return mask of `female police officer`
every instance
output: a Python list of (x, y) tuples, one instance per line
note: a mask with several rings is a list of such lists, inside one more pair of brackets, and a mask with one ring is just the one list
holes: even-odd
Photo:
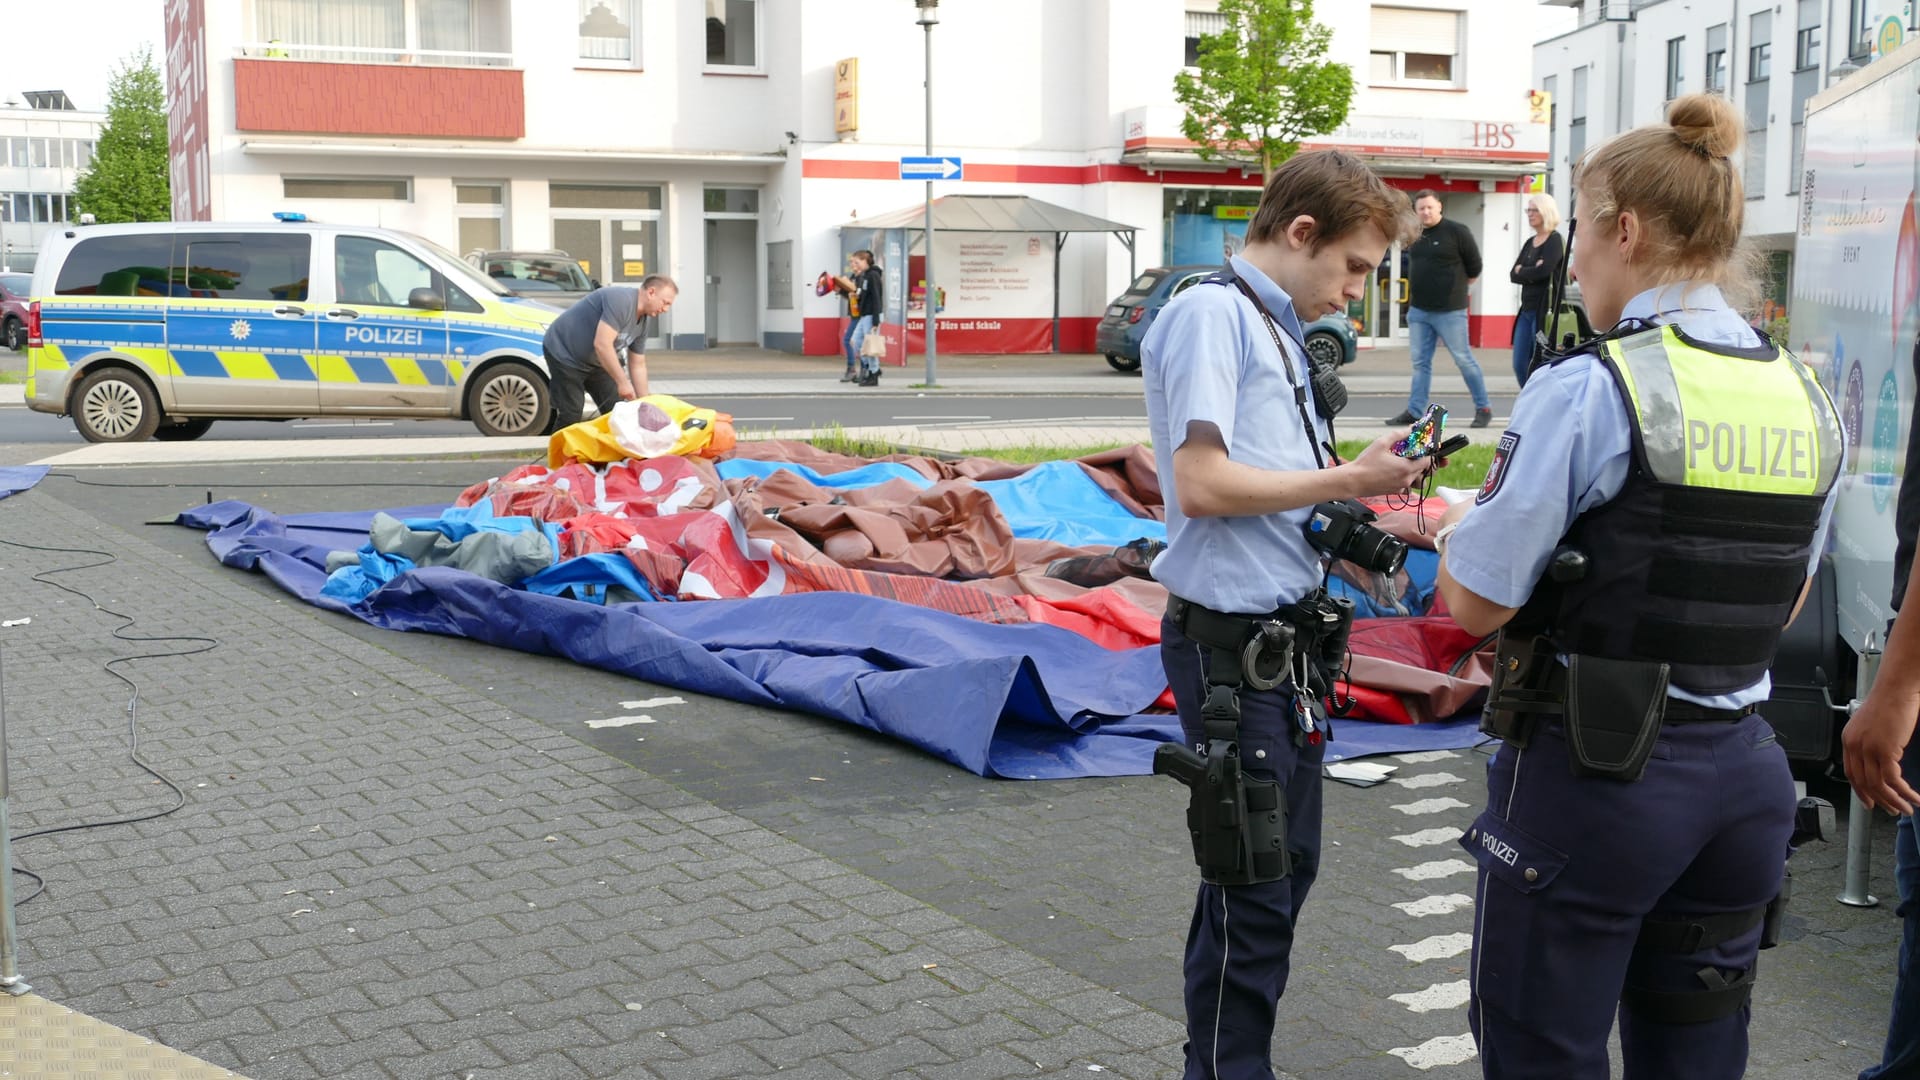
[[(1301, 323), (1339, 309), (1360, 296), (1392, 239), (1412, 232), (1406, 201), (1351, 155), (1331, 151), (1299, 154), (1273, 172), (1248, 228), (1245, 246), (1221, 274), (1171, 300), (1143, 342), (1143, 371), (1149, 418), (1167, 512), (1169, 544), (1152, 569), (1172, 595), (1162, 629), (1162, 658), (1189, 743), (1207, 757), (1195, 767), (1239, 770), (1267, 828), (1258, 867), (1212, 868), (1195, 841), (1203, 872), (1185, 958), (1188, 1079), (1271, 1080), (1271, 1036), (1277, 1002), (1286, 985), (1294, 923), (1317, 868), (1320, 840), (1320, 764), (1324, 751), (1316, 717), (1292, 681), (1260, 689), (1239, 679), (1239, 646), (1321, 586), (1324, 567), (1303, 531), (1312, 507), (1331, 500), (1403, 491), (1421, 475), (1425, 464), (1392, 455), (1389, 434), (1347, 464), (1322, 468), (1328, 425), (1314, 414)], [(1207, 799), (1196, 786), (1194, 809), (1204, 811)]]
[(1768, 671), (1780, 631), (1797, 610), (1823, 541), (1843, 447), (1833, 405), (1805, 367), (1755, 333), (1728, 305), (1720, 287), (1742, 285), (1740, 117), (1722, 97), (1690, 94), (1671, 103), (1666, 124), (1637, 128), (1596, 149), (1576, 168), (1573, 267), (1595, 326), (1619, 325), (1575, 355), (1537, 370), (1518, 400), (1478, 498), (1449, 509), (1439, 532), (1442, 595), (1463, 628), (1503, 634), (1485, 726), (1505, 740), (1488, 767), (1488, 806), (1461, 841), (1479, 860), (1470, 1016), (1486, 1076), (1605, 1080), (1609, 1028), (1618, 1005), (1625, 1077), (1711, 1079), (1744, 1075), (1749, 992), (1772, 903), (1780, 894), (1796, 797), (1783, 752), (1755, 707), (1769, 697)]

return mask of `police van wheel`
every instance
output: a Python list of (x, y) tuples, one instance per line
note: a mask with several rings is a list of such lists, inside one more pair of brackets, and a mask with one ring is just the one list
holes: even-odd
[(191, 441), (199, 438), (209, 431), (213, 422), (212, 418), (194, 418), (175, 423), (162, 424), (154, 431), (154, 438), (159, 441)]
[(153, 435), (160, 421), (160, 413), (153, 391), (141, 377), (123, 368), (106, 368), (90, 374), (80, 382), (73, 399), (72, 418), (79, 433), (89, 442), (144, 442)]
[(532, 368), (523, 364), (509, 362), (490, 368), (479, 378), (469, 392), (467, 414), (481, 433), (490, 436), (520, 436), (545, 434), (550, 417), (551, 405), (545, 380)]

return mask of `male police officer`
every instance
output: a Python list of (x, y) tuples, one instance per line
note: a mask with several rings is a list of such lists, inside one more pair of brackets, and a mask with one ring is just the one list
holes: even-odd
[[(1322, 587), (1323, 565), (1302, 528), (1316, 503), (1403, 491), (1421, 475), (1424, 465), (1393, 455), (1386, 435), (1351, 462), (1323, 468), (1323, 447), (1332, 444), (1326, 422), (1311, 415), (1310, 374), (1300, 323), (1337, 311), (1359, 296), (1392, 240), (1412, 234), (1406, 202), (1351, 155), (1330, 151), (1299, 154), (1274, 171), (1248, 229), (1246, 246), (1221, 275), (1169, 302), (1143, 342), (1143, 371), (1151, 430), (1167, 511), (1169, 545), (1152, 566), (1172, 595), (1162, 629), (1162, 656), (1189, 744), (1208, 755), (1200, 769), (1238, 768), (1247, 781), (1244, 799), (1275, 825), (1245, 873), (1212, 865), (1196, 840), (1202, 875), (1185, 961), (1189, 1078), (1272, 1078), (1270, 1046), (1277, 1002), (1286, 985), (1295, 920), (1318, 869), (1323, 718), (1293, 678), (1261, 690), (1237, 677), (1242, 650)], [(1267, 658), (1293, 670), (1292, 652)], [(1303, 633), (1294, 648), (1314, 647)]]

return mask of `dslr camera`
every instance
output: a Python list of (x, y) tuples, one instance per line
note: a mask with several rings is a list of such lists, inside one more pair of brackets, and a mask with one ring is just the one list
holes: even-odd
[(1336, 500), (1321, 503), (1313, 508), (1304, 527), (1306, 539), (1317, 550), (1335, 558), (1350, 561), (1365, 569), (1391, 575), (1401, 569), (1407, 554), (1407, 544), (1373, 525), (1378, 515), (1357, 500)]

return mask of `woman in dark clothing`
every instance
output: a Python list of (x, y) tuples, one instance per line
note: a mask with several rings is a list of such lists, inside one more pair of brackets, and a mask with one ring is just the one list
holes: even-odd
[(1551, 280), (1565, 256), (1564, 241), (1556, 231), (1561, 219), (1556, 203), (1550, 195), (1539, 193), (1528, 196), (1525, 217), (1536, 234), (1523, 244), (1510, 273), (1510, 281), (1522, 285), (1520, 307), (1515, 320), (1513, 342), (1513, 367), (1520, 384), (1525, 385), (1535, 353), (1537, 332), (1545, 325)]

